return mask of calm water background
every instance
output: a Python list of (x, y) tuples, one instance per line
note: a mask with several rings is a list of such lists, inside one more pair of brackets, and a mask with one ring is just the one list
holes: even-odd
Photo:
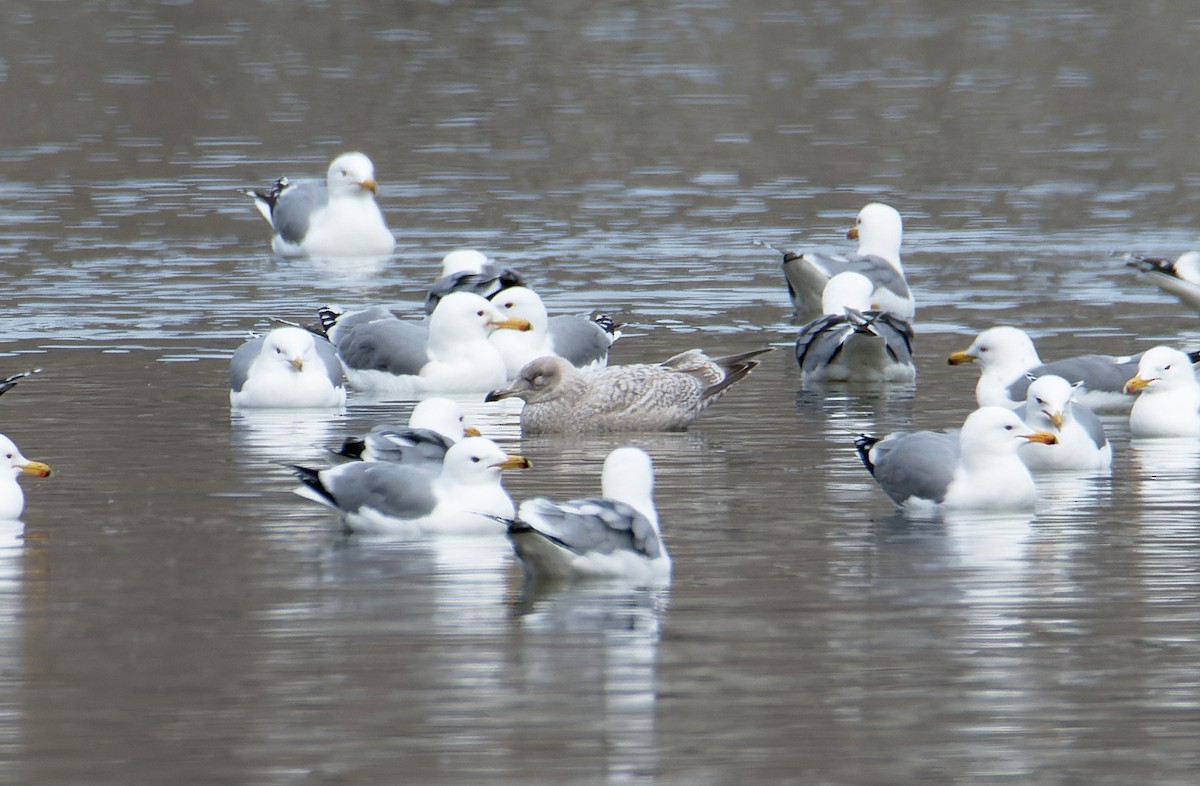
[[(1036, 516), (909, 523), (896, 516), (853, 456), (849, 432), (958, 424), (971, 407), (974, 372), (943, 363), (979, 329), (1004, 321), (1030, 329), (1046, 358), (1086, 350), (1127, 353), (1165, 341), (1200, 347), (1198, 316), (1127, 274), (1112, 251), (1178, 253), (1200, 242), (1199, 10), (1188, 3), (1008, 3), (987, 14), (955, 2), (701, 2), (649, 4), (525, 0), (499, 3), (13, 2), (0, 8), (0, 278), (6, 309), (0, 352), (3, 370), (46, 369), (0, 401), (2, 430), (58, 474), (27, 484), (26, 537), (0, 548), (0, 781), (17, 784), (250, 783), (1194, 783), (1200, 767), (1200, 508), (1197, 446), (1132, 447), (1122, 418), (1107, 420), (1117, 453), (1112, 478), (1050, 482)], [(647, 362), (693, 346), (732, 353), (769, 342), (781, 348), (688, 434), (519, 441), (512, 410), (478, 409), (477, 422), (536, 466), (506, 479), (515, 498), (592, 494), (604, 454), (622, 440), (648, 447), (658, 463), (658, 505), (677, 569), (669, 592), (631, 594), (597, 587), (528, 594), (502, 540), (403, 544), (345, 539), (327, 513), (296, 498), (282, 461), (319, 462), (323, 447), (408, 408), (354, 399), (344, 417), (230, 418), (226, 358), (266, 316), (308, 320), (322, 303), (416, 305), (446, 250), (473, 245), (524, 271), (556, 312), (615, 309), (629, 325), (613, 361)], [(805, 392), (788, 348), (795, 331), (776, 258), (751, 239), (837, 251), (858, 207), (886, 199), (906, 216), (905, 263), (920, 304), (916, 390)], [(273, 260), (264, 223), (234, 188), (323, 172), (332, 155), (351, 148), (371, 154), (381, 183), (380, 202), (400, 243), (394, 259), (372, 268)]]

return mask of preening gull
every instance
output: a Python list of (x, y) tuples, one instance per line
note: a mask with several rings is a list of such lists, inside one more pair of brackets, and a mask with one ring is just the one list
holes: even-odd
[(231, 406), (238, 409), (261, 408), (341, 408), (346, 400), (341, 363), (333, 346), (323, 338), (297, 327), (282, 327), (244, 343), (233, 354), (230, 365), (231, 384), (230, 395)]
[(490, 302), (506, 317), (526, 320), (530, 325), (529, 331), (497, 331), (491, 334), (490, 341), (499, 349), (505, 360), (508, 378), (515, 378), (523, 366), (534, 359), (548, 355), (558, 355), (577, 367), (606, 365), (609, 348), (619, 335), (611, 319), (604, 322), (580, 315), (561, 315), (550, 319), (540, 295), (526, 287), (509, 287), (493, 295)]
[(25, 458), (14, 443), (6, 436), (0, 434), (0, 520), (11, 521), (19, 519), (24, 509), (24, 494), (16, 479), (23, 474), (45, 477), (51, 475), (51, 468), (47, 464)]
[(788, 285), (789, 294), (800, 320), (810, 321), (821, 315), (822, 294), (828, 281), (840, 272), (851, 271), (864, 275), (873, 282), (872, 302), (875, 308), (892, 313), (909, 321), (915, 314), (915, 303), (904, 274), (900, 254), (903, 227), (901, 216), (894, 208), (882, 203), (869, 203), (859, 212), (855, 226), (848, 231), (847, 237), (858, 241), (858, 253), (845, 256), (824, 254), (817, 252), (783, 252), (782, 268)]
[(509, 524), (509, 535), (526, 577), (551, 580), (616, 578), (642, 583), (665, 583), (670, 577), (671, 561), (662, 539), (653, 498), (653, 467), (649, 455), (639, 448), (623, 447), (612, 451), (604, 462), (601, 484), (601, 498), (589, 498), (557, 503), (545, 498), (530, 499), (520, 505), (516, 519)]
[(0, 378), (0, 395), (2, 395), (16, 386), (21, 380), (34, 374), (39, 373), (42, 369), (33, 369), (28, 371), (17, 373), (4, 378)]
[(1126, 410), (1134, 401), (1123, 392), (1124, 384), (1137, 369), (1137, 358), (1096, 355), (1083, 355), (1043, 364), (1029, 336), (1017, 327), (999, 326), (982, 331), (967, 349), (952, 353), (948, 359), (949, 364), (956, 365), (975, 362), (980, 366), (980, 377), (975, 389), (979, 406), (1001, 406), (1012, 408), (1024, 401), (1030, 379), (1052, 374), (1060, 376), (1072, 383), (1083, 382), (1074, 399), (1095, 410)]
[(1033, 430), (1055, 434), (1056, 443), (1030, 442), (1019, 447), (1018, 455), (1032, 471), (1053, 471), (1058, 470), (1107, 472), (1111, 467), (1113, 446), (1108, 442), (1102, 422), (1089, 408), (1072, 400), (1078, 388), (1060, 376), (1049, 374), (1034, 379), (1028, 386), (1025, 403), (1015, 410), (1020, 418)]
[(374, 199), (376, 188), (373, 164), (363, 153), (352, 152), (340, 155), (328, 167), (326, 183), (310, 182), (292, 184), (285, 178), (278, 179), (269, 191), (248, 191), (259, 211), (273, 227), (272, 250), (280, 256), (343, 257), (364, 257), (385, 256), (393, 251), (395, 242)]
[(847, 271), (835, 275), (826, 286), (822, 298), (825, 315), (803, 326), (796, 337), (795, 354), (805, 382), (838, 382), (867, 383), (912, 382), (916, 372), (912, 356), (913, 331), (909, 323), (891, 313), (870, 309), (870, 297), (873, 290), (873, 283), (860, 273)]
[(1175, 296), (1183, 303), (1200, 311), (1200, 251), (1187, 251), (1174, 261), (1158, 258), (1131, 256), (1126, 259), (1127, 265), (1138, 271), (1144, 277), (1163, 290)]
[(1053, 434), (1030, 429), (1013, 411), (999, 407), (982, 407), (969, 415), (960, 430), (896, 433), (881, 439), (861, 433), (854, 444), (863, 463), (883, 490), (896, 505), (911, 513), (929, 511), (937, 507), (982, 510), (1021, 510), (1033, 508), (1036, 498), (1035, 484), (1028, 469), (1018, 456), (1018, 447), (1028, 442), (1054, 443)]
[(1170, 347), (1157, 346), (1148, 350), (1141, 356), (1136, 375), (1126, 382), (1126, 391), (1139, 394), (1130, 412), (1130, 430), (1133, 438), (1180, 438), (1200, 436), (1200, 385), (1197, 381), (1191, 358), (1188, 354)]
[(303, 484), (295, 493), (338, 511), (348, 531), (415, 537), (438, 534), (503, 534), (503, 528), (496, 520), (513, 518), (514, 506), (500, 479), (501, 469), (527, 468), (530, 462), (519, 456), (506, 454), (492, 441), (482, 437), (468, 437), (458, 442), (447, 451), (440, 473), (432, 477), (418, 468), (379, 461), (351, 462), (320, 470), (298, 466), (292, 467)]
[(447, 393), (483, 393), (505, 383), (507, 375), (503, 357), (487, 338), (496, 329), (529, 330), (528, 321), (505, 317), (481, 296), (466, 292), (456, 292), (445, 296), (428, 320), (427, 332), (419, 325), (401, 320), (383, 309), (379, 319), (362, 319), (345, 326), (340, 318), (328, 332), (344, 364), (348, 381), (356, 389), (409, 398), (420, 398)]
[(682, 431), (732, 385), (746, 376), (759, 362), (756, 357), (772, 349), (767, 347), (731, 356), (710, 358), (697, 348), (678, 354), (660, 364), (623, 365), (580, 371), (562, 358), (547, 356), (528, 363), (509, 387), (488, 393), (487, 402), (517, 396), (525, 401), (521, 416), (522, 433), (594, 433), (632, 431)]
[(457, 249), (443, 257), (441, 277), (430, 287), (425, 304), (426, 314), (431, 314), (442, 297), (454, 291), (468, 291), (488, 298), (508, 287), (525, 286), (525, 282), (518, 272), (495, 261), (475, 249)]
[(439, 471), (446, 451), (465, 436), (481, 436), (476, 428), (466, 425), (462, 409), (458, 402), (442, 397), (433, 397), (421, 401), (414, 407), (406, 426), (387, 424), (376, 425), (364, 436), (346, 438), (340, 448), (332, 452), (343, 459), (367, 461), (386, 461), (398, 464), (409, 464), (425, 467), (433, 471)]

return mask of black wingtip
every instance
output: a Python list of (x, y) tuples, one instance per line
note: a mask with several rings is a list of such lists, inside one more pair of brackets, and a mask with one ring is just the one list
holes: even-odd
[(333, 328), (344, 313), (329, 306), (324, 306), (317, 311), (322, 331), (328, 336), (328, 331)]
[(339, 448), (330, 450), (333, 454), (351, 460), (362, 460), (363, 454), (366, 448), (366, 443), (364, 439), (360, 437), (346, 437)]
[(859, 457), (866, 469), (874, 476), (875, 470), (875, 466), (870, 458), (870, 451), (880, 440), (880, 438), (864, 433), (859, 433), (855, 439), (854, 446)]
[(320, 470), (315, 469), (298, 465), (288, 464), (294, 475), (306, 486), (331, 503), (336, 505), (336, 500), (320, 479)]
[(27, 371), (18, 373), (2, 379), (0, 379), (0, 395), (15, 387), (20, 381), (34, 374), (42, 372), (41, 367)]

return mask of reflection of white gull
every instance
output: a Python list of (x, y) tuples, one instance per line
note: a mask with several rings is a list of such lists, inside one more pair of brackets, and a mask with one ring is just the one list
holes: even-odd
[(295, 466), (296, 473), (304, 485), (297, 490), (298, 494), (338, 511), (347, 529), (358, 532), (415, 537), (432, 534), (496, 534), (501, 531), (496, 519), (513, 517), (514, 504), (500, 482), (500, 470), (527, 467), (530, 463), (520, 456), (508, 456), (489, 439), (469, 436), (447, 450), (440, 473), (433, 477), (417, 468), (385, 462), (352, 462), (321, 470)]
[(525, 285), (523, 278), (514, 270), (503, 266), (474, 249), (459, 249), (449, 253), (443, 258), (441, 276), (430, 288), (425, 303), (426, 314), (431, 314), (443, 297), (453, 291), (469, 291), (487, 298), (506, 288)]
[(604, 462), (601, 485), (602, 497), (581, 499), (559, 504), (545, 498), (530, 499), (521, 504), (517, 517), (509, 526), (509, 536), (527, 577), (538, 579), (618, 578), (640, 583), (662, 583), (669, 579), (672, 564), (662, 539), (652, 495), (654, 478), (651, 458), (640, 448), (626, 447), (613, 450)]
[(275, 253), (284, 256), (341, 257), (369, 257), (391, 254), (395, 242), (374, 199), (376, 187), (372, 162), (362, 153), (346, 153), (334, 159), (328, 169), (326, 183), (309, 182), (292, 185), (283, 177), (268, 191), (248, 191), (258, 209), (274, 230), (272, 248)]
[(997, 407), (983, 407), (970, 414), (959, 431), (924, 431), (892, 434), (882, 439), (863, 434), (854, 442), (860, 458), (877, 483), (895, 504), (911, 512), (927, 511), (938, 505), (950, 508), (1000, 510), (1020, 510), (1032, 508), (1037, 497), (1031, 473), (1016, 455), (1021, 444), (1031, 441), (1053, 443), (1055, 436), (1029, 428), (1012, 411)]
[(912, 356), (913, 331), (909, 323), (890, 313), (871, 309), (872, 282), (860, 273), (847, 271), (835, 275), (826, 286), (822, 298), (822, 305), (825, 315), (803, 326), (796, 339), (795, 354), (805, 382), (848, 382), (863, 383), (910, 382), (916, 377)]
[(915, 312), (915, 304), (904, 275), (900, 254), (903, 227), (900, 215), (893, 207), (880, 203), (869, 203), (859, 212), (855, 226), (846, 234), (849, 238), (858, 240), (857, 254), (842, 256), (810, 252), (804, 253), (785, 252), (782, 265), (791, 298), (800, 319), (808, 321), (820, 316), (822, 295), (827, 282), (838, 273), (848, 271), (857, 272), (869, 278), (873, 285), (872, 302), (881, 310), (888, 311), (904, 319), (911, 319)]
[(1184, 352), (1165, 346), (1158, 346), (1146, 351), (1141, 357), (1136, 374), (1126, 382), (1128, 392), (1140, 392), (1130, 412), (1130, 428), (1133, 438), (1175, 438), (1200, 436), (1200, 388), (1189, 356)]
[(51, 469), (47, 464), (25, 458), (14, 443), (6, 436), (0, 434), (0, 520), (15, 520), (20, 518), (24, 508), (24, 494), (17, 480), (19, 475), (24, 474), (45, 477), (51, 474)]
[(480, 436), (479, 430), (465, 424), (463, 412), (459, 403), (441, 396), (419, 401), (410, 415), (407, 426), (381, 424), (374, 427), (364, 436), (346, 438), (340, 448), (333, 452), (341, 458), (368, 461), (387, 461), (398, 464), (410, 464), (438, 472), (447, 449), (465, 436)]
[(544, 303), (538, 294), (527, 287), (509, 287), (491, 296), (491, 302), (505, 317), (526, 320), (531, 328), (526, 331), (496, 331), (491, 334), (490, 340), (504, 356), (509, 380), (515, 378), (522, 367), (534, 359), (548, 355), (558, 355), (577, 367), (602, 366), (606, 364), (610, 347), (619, 335), (610, 319), (603, 317), (595, 319), (580, 315), (560, 315), (552, 318), (548, 316)]
[(1026, 424), (1035, 430), (1055, 434), (1056, 442), (1052, 444), (1033, 442), (1020, 446), (1018, 454), (1031, 470), (1061, 470), (1106, 471), (1110, 469), (1112, 460), (1112, 448), (1106, 437), (1102, 423), (1090, 409), (1071, 400), (1078, 388), (1059, 376), (1048, 374), (1034, 380), (1029, 384), (1025, 403), (1015, 411)]
[(999, 326), (982, 331), (967, 349), (952, 353), (947, 360), (952, 366), (974, 362), (980, 366), (980, 377), (975, 389), (978, 405), (1013, 407), (1024, 401), (1030, 379), (1050, 374), (1061, 376), (1072, 384), (1083, 382), (1074, 399), (1095, 410), (1128, 408), (1134, 401), (1122, 391), (1125, 383), (1137, 368), (1137, 358), (1120, 358), (1103, 355), (1083, 355), (1043, 364), (1029, 336), (1017, 327)]
[(759, 363), (754, 358), (772, 349), (768, 347), (732, 356), (710, 358), (698, 349), (689, 350), (656, 365), (647, 364), (625, 365), (582, 371), (561, 358), (550, 356), (527, 363), (510, 387), (487, 394), (488, 402), (516, 396), (526, 401), (520, 416), (523, 433), (595, 433), (629, 431), (682, 431), (732, 385), (746, 376)]
[(1129, 266), (1137, 270), (1144, 277), (1163, 290), (1175, 296), (1183, 303), (1200, 311), (1200, 252), (1189, 251), (1184, 253), (1174, 262), (1165, 259), (1133, 256), (1128, 257), (1126, 261)]
[(503, 356), (488, 340), (488, 335), (495, 329), (529, 330), (529, 322), (505, 317), (483, 297), (469, 292), (456, 292), (445, 296), (428, 320), (428, 328), (398, 319), (385, 309), (372, 309), (331, 319), (323, 312), (328, 334), (344, 364), (348, 381), (356, 389), (413, 398), (450, 393), (482, 393), (504, 384), (507, 378)]
[(234, 408), (337, 408), (344, 406), (346, 398), (341, 363), (334, 348), (327, 340), (298, 327), (281, 327), (244, 343), (233, 354), (230, 365), (231, 375), (230, 402)]

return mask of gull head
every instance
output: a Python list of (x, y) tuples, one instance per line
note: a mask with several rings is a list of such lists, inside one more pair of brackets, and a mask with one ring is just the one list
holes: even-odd
[(341, 154), (331, 162), (327, 175), (327, 184), (331, 195), (352, 195), (368, 192), (374, 196), (377, 187), (372, 163), (366, 155), (356, 152)]
[(302, 373), (307, 365), (311, 368), (317, 368), (318, 358), (313, 335), (306, 330), (294, 327), (283, 327), (272, 331), (265, 336), (261, 354), (289, 367), (297, 373)]
[(948, 364), (955, 365), (977, 362), (985, 369), (1013, 367), (1023, 370), (1040, 365), (1040, 360), (1032, 341), (1026, 333), (1018, 328), (1007, 326), (997, 326), (981, 332), (967, 349), (953, 352), (948, 358)]
[(12, 440), (0, 434), (0, 456), (13, 477), (24, 474), (40, 477), (48, 477), (52, 471), (49, 465), (39, 461), (35, 461), (25, 458)]
[(855, 225), (847, 233), (847, 237), (858, 241), (858, 254), (863, 255), (872, 255), (880, 257), (899, 267), (900, 260), (899, 252), (902, 240), (903, 222), (899, 212), (892, 207), (883, 203), (873, 202), (864, 206), (858, 214)]
[(1157, 346), (1145, 351), (1139, 362), (1137, 375), (1127, 381), (1124, 386), (1125, 393), (1133, 393), (1141, 391), (1153, 392), (1196, 388), (1198, 385), (1193, 367), (1187, 354), (1171, 347)]

